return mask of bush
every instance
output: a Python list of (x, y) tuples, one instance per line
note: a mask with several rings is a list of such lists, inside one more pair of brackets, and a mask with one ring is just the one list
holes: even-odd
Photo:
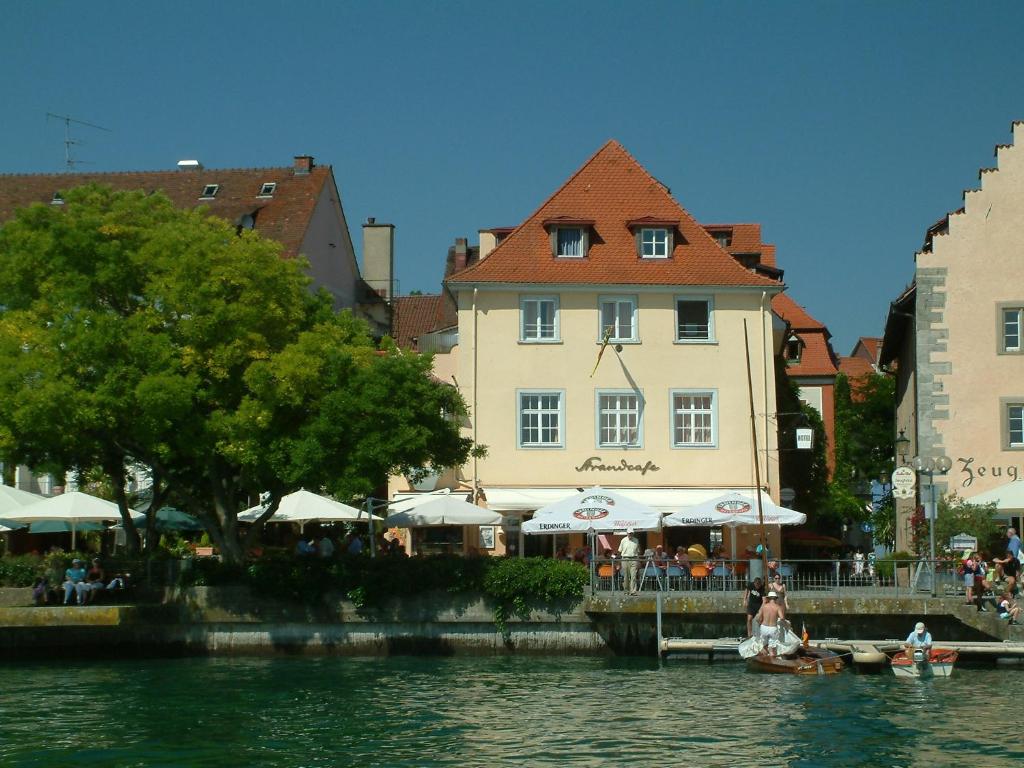
[(0, 559), (0, 586), (7, 587), (21, 587), (32, 586), (36, 578), (44, 574), (43, 560), (37, 555), (6, 556)]
[(906, 567), (917, 561), (917, 556), (904, 551), (900, 551), (885, 555), (879, 558), (876, 563), (876, 569), (879, 575), (884, 578), (890, 579), (894, 577), (896, 567)]

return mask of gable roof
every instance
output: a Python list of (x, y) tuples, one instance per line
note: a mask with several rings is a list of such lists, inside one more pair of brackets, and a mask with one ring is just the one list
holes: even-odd
[[(651, 176), (617, 141), (610, 140), (485, 258), (448, 279), (449, 284), (490, 283), (742, 286), (782, 288), (782, 283), (748, 271), (722, 249), (679, 203), (674, 200), (666, 187)], [(676, 235), (670, 259), (639, 259), (634, 236), (626, 222), (645, 220), (675, 222)], [(544, 226), (559, 221), (592, 222), (589, 251), (585, 258), (557, 258), (552, 254), (549, 231)]]
[(393, 311), (393, 330), (392, 335), (399, 347), (407, 349), (416, 349), (416, 340), (421, 336), (435, 330), (439, 315), (442, 311), (443, 297), (438, 294), (422, 295), (399, 297), (394, 300)]
[(840, 357), (839, 372), (845, 375), (850, 379), (856, 379), (876, 372), (870, 361), (863, 357), (856, 356)]
[(771, 301), (772, 309), (795, 330), (819, 330), (828, 333), (825, 325), (811, 316), (808, 312), (787, 294), (776, 294)]
[[(93, 182), (119, 190), (163, 191), (179, 208), (190, 209), (205, 206), (212, 214), (239, 225), (246, 215), (253, 216), (255, 227), (263, 236), (283, 243), (286, 258), (298, 255), (317, 202), (328, 179), (334, 184), (331, 166), (313, 166), (308, 173), (297, 173), (294, 167), (235, 169), (212, 169), (93, 173), (31, 174), (0, 175), (0, 224), (14, 217), (15, 210), (36, 203), (50, 204), (55, 194)], [(272, 196), (260, 198), (261, 185), (271, 182), (277, 184)], [(200, 199), (206, 185), (218, 185), (217, 194), (211, 199)]]
[(786, 372), (789, 377), (812, 376), (834, 376), (838, 369), (838, 362), (829, 342), (830, 334), (826, 326), (814, 318), (802, 307), (786, 294), (779, 294), (771, 298), (772, 309), (784, 320), (804, 344), (799, 361), (787, 363)]
[(851, 357), (860, 357), (873, 364), (877, 364), (882, 340), (880, 337), (860, 337), (854, 349), (851, 353)]

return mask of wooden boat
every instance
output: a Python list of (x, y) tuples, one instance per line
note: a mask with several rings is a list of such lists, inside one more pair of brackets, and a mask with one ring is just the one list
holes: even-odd
[(958, 651), (949, 649), (932, 648), (928, 655), (921, 649), (916, 649), (908, 654), (908, 650), (899, 650), (891, 656), (891, 668), (896, 677), (950, 677), (958, 657)]
[(747, 658), (746, 663), (749, 670), (764, 673), (807, 675), (815, 676), (839, 674), (845, 667), (845, 663), (839, 655), (827, 649), (813, 646), (801, 646), (794, 654), (772, 656), (765, 650)]

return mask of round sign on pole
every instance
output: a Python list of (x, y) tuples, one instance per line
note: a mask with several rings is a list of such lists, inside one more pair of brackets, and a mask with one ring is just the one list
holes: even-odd
[(897, 498), (913, 498), (916, 482), (916, 473), (911, 467), (899, 467), (893, 472), (891, 477), (893, 492), (893, 496)]

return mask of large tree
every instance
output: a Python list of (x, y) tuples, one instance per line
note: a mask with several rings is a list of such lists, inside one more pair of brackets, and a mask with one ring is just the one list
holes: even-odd
[[(53, 471), (74, 470), (107, 476), (124, 511), (128, 510), (123, 481), (128, 467), (137, 462), (152, 470), (155, 500), (171, 499), (199, 517), (226, 558), (238, 562), (283, 495), (304, 486), (347, 499), (370, 494), (390, 473), (463, 463), (472, 447), (458, 428), (466, 407), (455, 389), (430, 379), (431, 358), (400, 353), (391, 343), (377, 349), (364, 324), (346, 312), (335, 313), (324, 295), (310, 292), (302, 260), (282, 260), (278, 244), (199, 211), (179, 211), (163, 196), (89, 186), (66, 192), (64, 205), (27, 207), (0, 229), (0, 457)], [(268, 511), (244, 538), (237, 524), (237, 513), (262, 493), (269, 493)]]

